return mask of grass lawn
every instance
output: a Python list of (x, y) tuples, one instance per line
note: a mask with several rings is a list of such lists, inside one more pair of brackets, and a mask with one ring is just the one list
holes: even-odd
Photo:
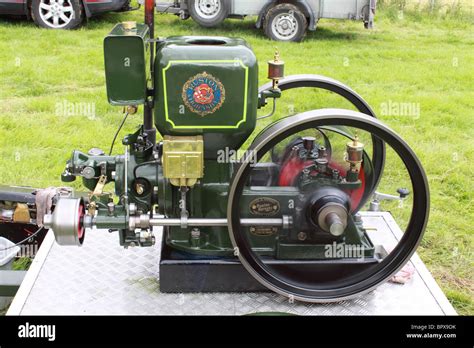
[[(220, 29), (206, 30), (191, 21), (181, 21), (172, 16), (156, 16), (157, 35), (222, 35), (243, 37), (250, 42), (260, 60), (260, 76), (262, 83), (266, 82), (266, 61), (272, 57), (276, 44), (287, 64), (286, 75), (309, 73), (325, 75), (341, 81), (352, 87), (369, 102), (382, 120), (402, 135), (420, 157), (429, 177), (432, 201), (430, 222), (418, 252), (460, 314), (474, 314), (473, 244), (474, 198), (473, 172), (474, 154), (474, 29), (472, 18), (433, 17), (417, 12), (400, 13), (394, 6), (377, 13), (375, 30), (367, 32), (359, 22), (322, 20), (316, 32), (309, 34), (302, 44), (277, 44), (266, 39), (262, 32), (254, 29), (252, 20), (228, 20)], [(114, 24), (123, 20), (142, 20), (142, 11), (133, 13), (111, 14), (90, 20), (87, 26), (75, 31), (40, 30), (31, 21), (0, 18), (0, 184), (28, 185), (38, 187), (61, 185), (59, 176), (72, 149), (87, 150), (93, 146), (107, 149), (121, 118), (121, 110), (108, 105), (105, 92), (102, 41)], [(290, 94), (279, 115), (285, 114), (289, 105), (296, 111), (322, 107), (348, 107), (332, 95), (310, 93)], [(91, 113), (73, 116), (59, 115), (58, 108), (71, 103), (87, 103), (94, 108)], [(400, 105), (406, 102), (419, 108), (419, 115), (400, 115), (384, 112), (386, 105)], [(139, 114), (128, 120), (123, 133), (132, 132), (140, 122)], [(118, 145), (116, 152), (123, 151)]]

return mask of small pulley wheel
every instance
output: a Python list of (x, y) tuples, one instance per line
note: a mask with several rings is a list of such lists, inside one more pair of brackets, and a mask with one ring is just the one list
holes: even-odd
[(56, 242), (60, 245), (65, 246), (80, 246), (84, 243), (85, 233), (84, 221), (85, 213), (85, 206), (82, 198), (60, 198), (55, 205), (53, 213), (44, 216), (44, 222), (45, 228), (53, 230)]

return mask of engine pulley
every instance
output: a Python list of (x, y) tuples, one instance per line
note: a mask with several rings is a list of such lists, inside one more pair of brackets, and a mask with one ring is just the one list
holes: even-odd
[(53, 230), (56, 241), (59, 245), (68, 246), (80, 246), (83, 244), (85, 237), (85, 227), (91, 224), (91, 217), (85, 214), (85, 206), (82, 198), (60, 198), (56, 204), (54, 209), (53, 214), (48, 214), (44, 216), (44, 224), (45, 228)]

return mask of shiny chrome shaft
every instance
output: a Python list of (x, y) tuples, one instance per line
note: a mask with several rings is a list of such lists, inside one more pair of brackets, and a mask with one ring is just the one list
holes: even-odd
[[(148, 229), (155, 226), (159, 226), (180, 227), (184, 228), (191, 227), (228, 227), (228, 219), (224, 218), (189, 218), (187, 219), (159, 217), (151, 218), (147, 215), (142, 215), (140, 216), (130, 217), (129, 222), (129, 227), (131, 231), (137, 228)], [(281, 227), (285, 229), (289, 228), (291, 224), (291, 217), (287, 216), (283, 216), (280, 218), (245, 218), (240, 220), (241, 226), (245, 227), (252, 226), (265, 227), (263, 226)]]
[[(284, 226), (284, 219), (280, 218), (250, 218), (248, 219), (241, 219), (241, 226)], [(220, 219), (202, 218), (203, 219), (195, 218), (187, 219), (187, 225), (197, 227), (213, 226), (218, 227), (223, 227), (228, 225), (228, 220), (224, 218)], [(149, 220), (151, 226), (181, 226), (182, 222), (181, 219), (159, 218), (154, 218)]]

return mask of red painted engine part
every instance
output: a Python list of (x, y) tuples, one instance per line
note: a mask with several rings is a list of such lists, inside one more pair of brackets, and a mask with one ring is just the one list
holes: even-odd
[[(297, 157), (290, 157), (282, 166), (279, 177), (278, 184), (280, 186), (295, 186), (297, 178), (302, 172), (305, 167), (309, 166), (314, 163), (311, 161), (305, 161)], [(361, 185), (358, 189), (352, 190), (347, 190), (346, 192), (351, 199), (351, 208), (358, 207), (363, 197), (366, 185), (365, 174), (364, 170), (362, 165), (359, 176), (359, 178), (361, 181)], [(330, 168), (337, 169), (341, 173), (345, 173), (347, 169), (341, 165), (335, 162), (330, 162), (329, 165)]]

